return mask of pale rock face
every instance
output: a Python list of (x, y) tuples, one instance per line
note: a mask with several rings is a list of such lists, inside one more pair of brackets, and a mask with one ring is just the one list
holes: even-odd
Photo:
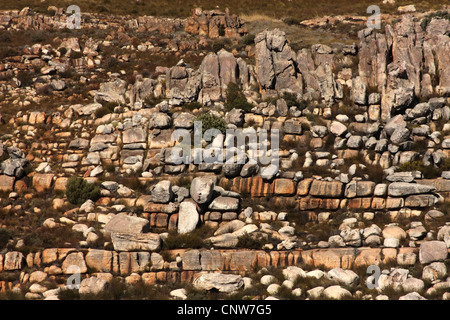
[(189, 201), (185, 201), (180, 204), (179, 208), (178, 221), (178, 233), (180, 234), (192, 232), (196, 227), (198, 223), (199, 219), (199, 213), (198, 215), (196, 204)]
[(202, 275), (195, 280), (193, 284), (196, 288), (204, 290), (210, 290), (215, 289), (219, 291), (219, 292), (223, 292), (230, 293), (239, 289), (244, 285), (244, 281), (240, 275), (227, 274), (213, 273), (208, 273)]
[(207, 203), (212, 199), (214, 186), (214, 181), (208, 178), (198, 177), (197, 177), (192, 180), (190, 191), (191, 196), (195, 202), (199, 204), (203, 204)]
[(419, 252), (419, 260), (422, 264), (426, 264), (430, 262), (438, 261), (442, 261), (446, 259), (448, 254), (448, 250), (447, 246), (445, 242), (439, 241), (426, 241), (421, 244)]
[(343, 288), (338, 285), (333, 285), (335, 286), (326, 287), (328, 288), (324, 289), (323, 294), (327, 299), (339, 300), (346, 297), (351, 297), (351, 292), (346, 289)]
[(106, 280), (96, 277), (91, 277), (82, 280), (80, 285), (79, 292), (81, 294), (97, 294), (101, 292), (106, 289), (109, 285), (109, 284)]

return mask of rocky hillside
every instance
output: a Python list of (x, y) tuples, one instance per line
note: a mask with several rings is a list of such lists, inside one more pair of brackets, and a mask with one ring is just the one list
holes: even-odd
[(194, 9), (190, 18), (130, 17), (101, 14), (82, 14), (81, 30), (64, 29), (67, 17), (64, 10), (51, 6), (45, 15), (28, 9), (0, 11), (0, 297), (28, 299), (123, 299), (128, 298), (205, 299), (450, 299), (450, 84), (450, 14), (446, 6), (440, 11), (418, 12), (409, 8), (389, 17), (380, 29), (368, 29), (355, 18), (307, 20), (300, 26), (317, 32), (354, 21), (355, 43), (334, 42), (297, 48), (282, 29), (267, 29), (255, 34), (243, 19), (227, 11)]

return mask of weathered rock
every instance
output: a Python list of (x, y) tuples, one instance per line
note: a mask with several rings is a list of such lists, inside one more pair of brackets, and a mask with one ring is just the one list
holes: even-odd
[(436, 261), (443, 261), (447, 258), (448, 252), (447, 246), (445, 242), (439, 241), (425, 241), (420, 246), (419, 255), (419, 259), (420, 263), (425, 264)]
[(170, 202), (173, 198), (172, 183), (168, 180), (164, 180), (159, 182), (158, 182), (153, 188), (151, 192), (152, 196), (152, 201), (156, 203), (161, 203), (165, 204)]
[(208, 208), (211, 210), (216, 211), (214, 210), (221, 211), (237, 211), (239, 208), (239, 199), (234, 198), (230, 197), (219, 196), (212, 201)]
[(351, 286), (357, 285), (359, 281), (359, 277), (355, 272), (351, 270), (347, 270), (340, 268), (335, 268), (331, 270), (330, 270), (327, 275), (329, 279), (338, 281), (339, 283), (344, 285)]
[(68, 254), (62, 265), (62, 270), (64, 274), (86, 273), (87, 271), (87, 267), (85, 262), (84, 257), (82, 252), (76, 252)]
[(151, 233), (126, 233), (112, 232), (111, 237), (114, 248), (114, 250), (119, 251), (154, 251), (159, 249), (161, 244), (161, 239), (159, 234)]
[(213, 273), (206, 273), (195, 279), (193, 283), (196, 288), (202, 290), (212, 290), (214, 289), (220, 292), (230, 293), (235, 291), (239, 289), (244, 285), (244, 281), (240, 275), (227, 274)]
[(104, 279), (93, 276), (82, 280), (80, 285), (79, 292), (81, 294), (98, 294), (107, 289), (109, 285), (109, 283), (105, 280)]
[(327, 287), (323, 292), (324, 297), (328, 299), (339, 300), (347, 297), (351, 297), (351, 292), (346, 289), (345, 289), (338, 285), (334, 285), (334, 286)]
[(436, 189), (432, 186), (421, 184), (410, 183), (400, 182), (394, 182), (389, 185), (388, 190), (388, 195), (395, 197), (405, 196), (415, 194), (429, 193), (435, 190)]
[(197, 177), (192, 180), (192, 181), (190, 189), (190, 193), (193, 200), (199, 204), (204, 204), (209, 202), (213, 196), (214, 182), (212, 179), (205, 177)]
[(113, 217), (105, 226), (105, 231), (108, 233), (116, 232), (117, 233), (143, 233), (148, 232), (150, 228), (150, 224), (148, 220), (142, 218), (118, 214)]
[(444, 262), (434, 262), (424, 267), (422, 273), (422, 279), (431, 282), (444, 279), (447, 274), (447, 268)]
[(196, 204), (190, 201), (185, 201), (180, 204), (179, 208), (178, 221), (178, 225), (177, 229), (179, 234), (188, 233), (194, 231), (198, 223), (199, 219), (199, 215), (197, 209)]
[(17, 251), (13, 251), (11, 252), (7, 252), (4, 257), (4, 262), (3, 269), (4, 271), (8, 271), (21, 270), (23, 266), (24, 261), (24, 257), (22, 253)]

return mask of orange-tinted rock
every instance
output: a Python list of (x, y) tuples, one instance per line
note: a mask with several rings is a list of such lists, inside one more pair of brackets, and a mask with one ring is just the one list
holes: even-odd
[(15, 178), (5, 175), (0, 175), (0, 191), (5, 192), (9, 192), (13, 191)]
[(54, 174), (45, 174), (35, 173), (33, 177), (33, 185), (37, 192), (43, 192), (47, 190), (51, 189), (54, 176)]
[(343, 183), (338, 181), (329, 181), (313, 180), (312, 184), (311, 185), (309, 194), (312, 196), (322, 197), (329, 198), (335, 198), (342, 197), (343, 193)]
[(277, 179), (274, 181), (275, 185), (274, 189), (274, 193), (278, 195), (282, 195), (286, 196), (295, 194), (296, 188), (295, 184), (292, 180), (288, 179)]

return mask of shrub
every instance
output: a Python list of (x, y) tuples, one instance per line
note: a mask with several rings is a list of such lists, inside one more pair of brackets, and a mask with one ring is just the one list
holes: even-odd
[(31, 86), (33, 82), (33, 75), (31, 72), (27, 71), (20, 71), (17, 75), (17, 79), (20, 81), (21, 85), (21, 87)]
[(225, 27), (222, 23), (220, 26), (219, 24), (219, 31), (218, 29), (219, 33), (219, 37), (220, 35), (221, 37), (225, 36)]
[(226, 98), (225, 107), (227, 111), (229, 111), (235, 108), (236, 109), (241, 109), (245, 111), (246, 112), (250, 112), (253, 107), (253, 105), (247, 101), (247, 100), (244, 94), (239, 86), (235, 83), (230, 82), (227, 87), (226, 94), (227, 100)]
[(217, 129), (221, 131), (224, 135), (226, 132), (226, 123), (224, 119), (213, 114), (209, 113), (204, 113), (195, 118), (195, 121), (201, 121), (202, 125), (202, 133), (204, 133), (209, 129)]
[(421, 21), (421, 26), (423, 30), (427, 30), (426, 29), (433, 18), (436, 18), (434, 17), (445, 19), (450, 21), (450, 13), (445, 11), (438, 11), (436, 12), (430, 13), (430, 14), (423, 18), (422, 23)]
[(7, 244), (12, 235), (10, 231), (6, 229), (2, 228), (0, 230), (0, 249), (3, 249)]
[(106, 102), (108, 103), (104, 103), (102, 107), (96, 110), (94, 114), (95, 114), (96, 118), (100, 118), (104, 116), (113, 112), (115, 107), (118, 106), (118, 103), (114, 102)]
[(66, 195), (70, 203), (79, 205), (82, 204), (89, 199), (95, 201), (99, 198), (100, 194), (99, 188), (93, 184), (79, 177), (70, 177), (67, 183), (66, 190)]
[(307, 105), (306, 104), (304, 101), (299, 102), (295, 93), (285, 92), (282, 97), (285, 101), (287, 105), (289, 108), (293, 106), (294, 106), (301, 110), (305, 109)]
[(78, 59), (83, 57), (83, 53), (79, 51), (72, 51), (70, 54), (70, 58), (73, 59)]
[(237, 246), (238, 248), (257, 249), (261, 249), (262, 247), (266, 242), (261, 236), (255, 236), (245, 233), (245, 234), (239, 237)]
[(255, 36), (254, 34), (249, 34), (245, 35), (245, 36), (241, 38), (241, 43), (245, 45), (250, 45), (254, 44)]
[(187, 110), (192, 111), (196, 109), (200, 109), (204, 106), (200, 103), (195, 101), (193, 102), (185, 103), (183, 106), (183, 108)]

